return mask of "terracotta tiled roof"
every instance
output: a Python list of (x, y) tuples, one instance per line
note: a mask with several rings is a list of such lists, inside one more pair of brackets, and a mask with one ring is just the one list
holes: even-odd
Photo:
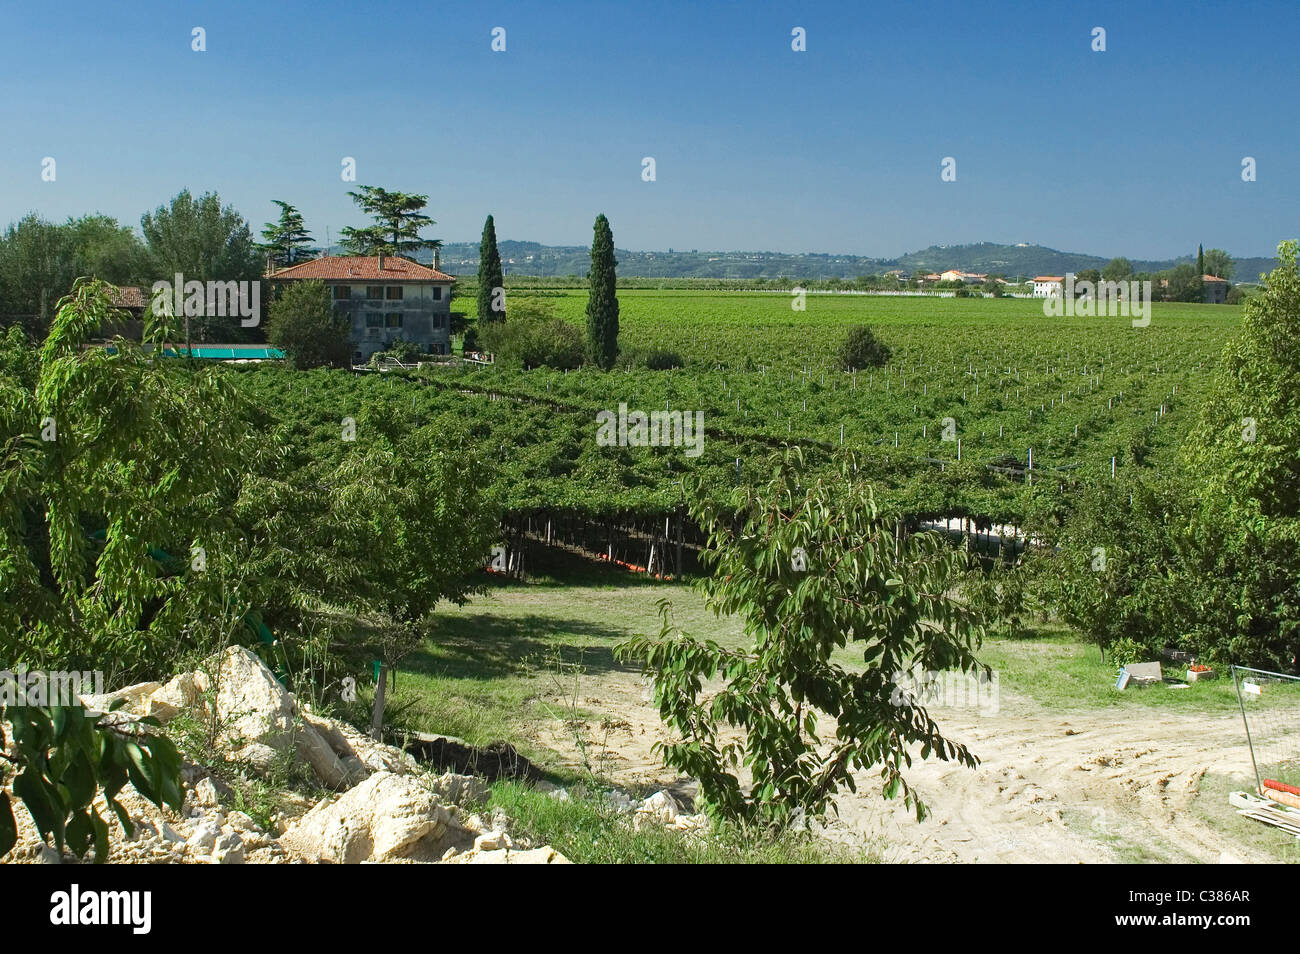
[(1036, 276), (1032, 281), (1039, 282), (1064, 282), (1064, 276)]
[(110, 286), (110, 299), (113, 307), (124, 309), (142, 309), (146, 307), (147, 301), (142, 288), (135, 286)]
[(456, 281), (454, 277), (402, 257), (385, 255), (382, 273), (379, 267), (380, 256), (325, 256), (270, 273), (267, 277), (271, 280), (313, 279), (326, 281), (441, 282), (450, 283)]
[(1219, 277), (1208, 274), (1203, 274), (1202, 280), (1206, 282), (1227, 282), (1227, 280)]

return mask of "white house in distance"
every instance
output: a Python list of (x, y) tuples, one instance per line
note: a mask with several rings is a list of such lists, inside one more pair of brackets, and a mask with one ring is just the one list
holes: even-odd
[(450, 354), (450, 301), (454, 277), (439, 271), (438, 255), (435, 251), (434, 267), (430, 268), (396, 255), (360, 256), (325, 256), (282, 269), (267, 276), (272, 284), (303, 280), (319, 280), (328, 287), (336, 310), (350, 317), (353, 363), (363, 363), (375, 352), (387, 350), (398, 338), (412, 343), (428, 354)]
[(945, 281), (961, 281), (967, 284), (982, 284), (987, 278), (987, 274), (969, 273), (954, 269), (950, 269), (941, 273), (940, 278)]
[(1064, 295), (1064, 276), (1035, 276), (1033, 280), (1033, 297), (1045, 298)]

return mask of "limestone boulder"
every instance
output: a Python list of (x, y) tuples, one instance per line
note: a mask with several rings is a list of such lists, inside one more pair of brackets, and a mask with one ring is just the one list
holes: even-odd
[(413, 778), (388, 772), (376, 772), (335, 800), (319, 804), (284, 832), (280, 840), (283, 845), (306, 859), (323, 863), (352, 864), (367, 862), (388, 862), (429, 857), (435, 861), (441, 854), (441, 842), (453, 817), (429, 788)]

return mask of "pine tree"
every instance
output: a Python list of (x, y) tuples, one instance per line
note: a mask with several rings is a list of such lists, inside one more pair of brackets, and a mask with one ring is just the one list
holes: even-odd
[(428, 195), (407, 194), (389, 191), (379, 187), (361, 186), (360, 191), (348, 193), (363, 211), (375, 218), (376, 225), (360, 228), (346, 227), (341, 230), (343, 247), (352, 255), (372, 255), (382, 253), (401, 255), (412, 254), (421, 249), (440, 247), (441, 241), (421, 238), (418, 231), (436, 222), (422, 212), (428, 201)]
[(589, 277), (589, 299), (587, 307), (587, 330), (589, 355), (595, 364), (607, 371), (613, 366), (617, 357), (618, 347), (617, 343), (619, 307), (616, 295), (616, 264), (612, 233), (606, 216), (600, 213), (595, 221)]
[[(480, 322), (486, 321), (505, 320), (503, 271), (499, 253), (493, 216), (488, 215), (483, 229), (480, 248), (478, 275), (478, 317)], [(494, 300), (497, 296), (499, 308), (493, 309)]]
[(312, 247), (313, 237), (306, 229), (302, 215), (294, 206), (280, 200), (272, 200), (274, 204), (280, 207), (281, 213), (278, 223), (266, 223), (261, 233), (265, 241), (258, 249), (270, 254), (273, 267), (279, 268), (291, 265), (314, 254), (318, 249)]

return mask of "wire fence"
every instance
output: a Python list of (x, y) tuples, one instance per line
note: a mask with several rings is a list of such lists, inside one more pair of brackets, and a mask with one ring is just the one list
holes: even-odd
[(1242, 716), (1258, 790), (1263, 788), (1266, 779), (1300, 787), (1300, 677), (1247, 667), (1232, 666), (1231, 670)]

